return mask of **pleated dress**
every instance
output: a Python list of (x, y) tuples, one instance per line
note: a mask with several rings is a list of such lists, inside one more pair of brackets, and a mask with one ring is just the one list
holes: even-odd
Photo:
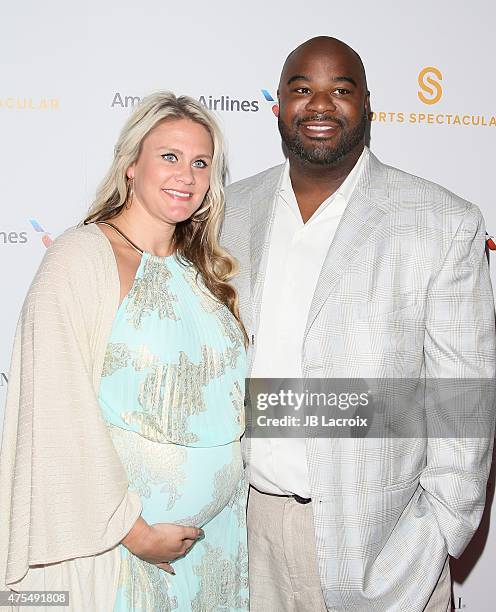
[(248, 567), (246, 533), (246, 507), (247, 485), (244, 477), (239, 438), (244, 430), (244, 409), (243, 405), (246, 358), (242, 332), (229, 310), (209, 293), (192, 264), (175, 256), (160, 257), (144, 252), (131, 289), (117, 311), (107, 348), (99, 395), (102, 412), (116, 449), (127, 472), (130, 488), (140, 494), (143, 509), (142, 516), (148, 523), (172, 523), (203, 528), (205, 535), (185, 556), (172, 563), (177, 575), (171, 575), (131, 554), (123, 545), (119, 545), (120, 567), (114, 612), (178, 612), (248, 611)]

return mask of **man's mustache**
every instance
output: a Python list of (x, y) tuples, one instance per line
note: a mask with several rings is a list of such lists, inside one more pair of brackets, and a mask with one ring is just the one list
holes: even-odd
[(297, 127), (303, 123), (316, 122), (323, 122), (334, 123), (341, 127), (344, 127), (344, 121), (340, 118), (329, 115), (319, 114), (321, 115), (316, 115), (305, 117), (296, 118), (295, 123)]

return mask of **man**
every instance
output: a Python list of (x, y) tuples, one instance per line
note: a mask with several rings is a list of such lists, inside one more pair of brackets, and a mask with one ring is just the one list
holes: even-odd
[[(494, 378), (495, 370), (493, 299), (484, 248), (485, 230), (479, 210), (441, 187), (380, 163), (363, 144), (370, 111), (365, 72), (358, 54), (342, 42), (325, 36), (306, 41), (289, 55), (282, 70), (275, 111), (288, 162), (228, 187), (223, 245), (238, 258), (241, 268), (236, 280), (241, 311), (250, 339), (251, 377), (353, 378), (398, 379)], [(483, 508), (490, 460), (492, 431), (486, 439), (440, 438), (370, 439), (246, 439), (245, 452), (251, 486), (248, 511), (251, 609), (255, 612), (277, 611), (444, 612), (451, 606), (448, 555), (459, 556), (477, 527)]]

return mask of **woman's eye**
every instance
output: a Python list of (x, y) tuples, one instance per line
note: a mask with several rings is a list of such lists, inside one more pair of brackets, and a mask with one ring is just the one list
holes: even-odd
[(193, 162), (193, 166), (197, 168), (205, 168), (207, 167), (207, 163), (203, 160), (199, 159), (201, 160), (195, 160), (197, 161)]
[(162, 157), (165, 161), (171, 161), (169, 162), (177, 161), (177, 157), (175, 154), (171, 153), (165, 153), (167, 154), (162, 154), (161, 158)]

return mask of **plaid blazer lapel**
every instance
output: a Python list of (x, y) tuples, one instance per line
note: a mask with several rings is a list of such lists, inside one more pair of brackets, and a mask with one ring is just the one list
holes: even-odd
[(261, 184), (256, 186), (251, 193), (250, 210), (250, 241), (252, 314), (253, 326), (255, 330), (258, 324), (267, 258), (270, 242), (270, 236), (274, 218), (277, 191), (282, 175), (284, 164), (274, 168)]
[(370, 153), (368, 161), (363, 169), (361, 177), (344, 212), (322, 267), (311, 304), (304, 337), (305, 339), (311, 326), (330, 293), (348, 267), (359, 255), (361, 249), (384, 217), (390, 210), (390, 204), (387, 197), (387, 189), (386, 178), (387, 168)]

